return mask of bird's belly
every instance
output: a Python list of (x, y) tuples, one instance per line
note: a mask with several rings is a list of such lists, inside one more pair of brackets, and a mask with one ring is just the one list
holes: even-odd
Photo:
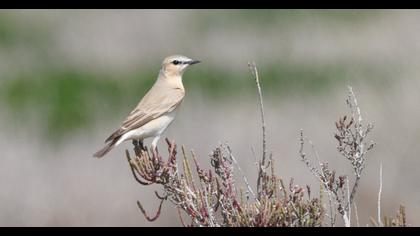
[(163, 133), (166, 128), (171, 124), (175, 117), (176, 112), (174, 109), (174, 111), (150, 121), (139, 128), (135, 130), (130, 131), (130, 139), (145, 139), (145, 138), (158, 136)]

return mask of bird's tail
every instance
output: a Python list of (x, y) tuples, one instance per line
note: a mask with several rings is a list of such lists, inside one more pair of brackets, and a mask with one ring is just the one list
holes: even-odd
[(110, 142), (104, 147), (100, 150), (93, 154), (93, 157), (101, 158), (102, 157), (106, 154), (112, 149), (116, 146), (116, 141), (114, 140)]

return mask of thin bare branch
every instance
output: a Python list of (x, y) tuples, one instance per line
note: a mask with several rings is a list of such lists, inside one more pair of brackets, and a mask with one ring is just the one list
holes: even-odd
[(130, 167), (130, 168), (134, 177), (137, 182), (143, 185), (149, 185), (153, 183), (151, 182), (145, 182), (141, 180), (140, 179), (137, 175), (135, 170), (136, 170), (131, 161), (131, 160), (128, 150), (126, 150), (126, 157), (129, 163)]
[[(346, 227), (350, 227), (351, 225), (351, 208), (350, 206), (346, 212), (345, 212), (346, 214), (344, 215), (345, 225)], [(350, 202), (349, 188), (350, 189), (349, 183), (349, 179), (347, 176), (346, 181), (347, 198), (348, 204), (352, 204)]]
[(230, 157), (238, 169), (241, 173), (241, 175), (249, 192), (253, 197), (257, 204), (261, 204), (260, 203), (257, 197), (253, 191), (247, 179), (245, 174), (240, 167), (235, 157), (233, 156), (231, 148), (228, 145), (227, 148), (229, 152)]
[(358, 211), (356, 202), (353, 203), (355, 212), (356, 226), (359, 227), (360, 227), (359, 222)]
[(259, 101), (261, 118), (262, 132), (262, 150), (263, 152), (262, 159), (259, 165), (259, 171), (257, 183), (257, 188), (258, 196), (260, 199), (261, 191), (261, 179), (262, 181), (264, 174), (265, 176), (265, 171), (266, 165), (265, 167), (266, 155), (266, 129), (265, 120), (264, 107), (261, 88), (259, 80), (259, 77), (257, 68), (255, 62), (249, 62), (248, 65), (251, 71), (251, 73), (255, 81), (256, 82)]
[(139, 208), (147, 220), (151, 222), (155, 221), (160, 215), (162, 206), (165, 199), (162, 199), (160, 203), (159, 207), (154, 217), (151, 217), (147, 214), (142, 205), (138, 200), (137, 203), (137, 204)]
[(378, 206), (376, 207), (378, 207), (378, 211), (377, 220), (379, 224), (379, 225), (383, 225), (381, 219), (381, 202), (382, 186), (382, 162), (380, 163), (379, 180), (379, 185), (378, 200), (378, 204), (377, 202)]

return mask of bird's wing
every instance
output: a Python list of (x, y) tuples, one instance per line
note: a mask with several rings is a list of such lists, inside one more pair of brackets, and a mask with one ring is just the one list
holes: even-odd
[(107, 142), (119, 137), (129, 131), (138, 128), (142, 126), (148, 122), (161, 116), (174, 110), (182, 101), (184, 97), (185, 93), (183, 89), (169, 88), (161, 88), (154, 87), (147, 93), (137, 106), (122, 123), (122, 127), (115, 131), (106, 141)]

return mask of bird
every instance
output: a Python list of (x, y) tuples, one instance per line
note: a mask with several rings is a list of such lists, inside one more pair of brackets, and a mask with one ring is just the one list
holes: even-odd
[(182, 77), (186, 69), (190, 66), (201, 62), (200, 60), (196, 60), (180, 55), (173, 55), (165, 58), (162, 63), (158, 76), (154, 84), (122, 123), (121, 127), (115, 130), (105, 141), (106, 145), (100, 150), (93, 154), (94, 157), (100, 158), (104, 156), (111, 150), (123, 142), (131, 139), (135, 145), (136, 141), (142, 145), (145, 138), (153, 138), (151, 145), (152, 150), (155, 150), (161, 135), (173, 121), (177, 111), (185, 96), (185, 90), (183, 84)]

